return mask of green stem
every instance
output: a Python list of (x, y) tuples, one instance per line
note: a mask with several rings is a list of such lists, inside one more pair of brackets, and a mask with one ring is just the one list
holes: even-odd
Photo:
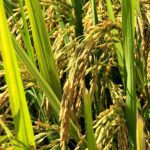
[(81, 36), (83, 35), (83, 31), (82, 16), (82, 7), (81, 0), (71, 0), (72, 6), (75, 12), (75, 17), (74, 15), (75, 19), (75, 31), (76, 37)]
[[(123, 51), (122, 47), (121, 42), (117, 42), (119, 43), (115, 43), (116, 50), (118, 62), (120, 70), (120, 74), (121, 74), (123, 81), (124, 79), (124, 62)], [(114, 23), (115, 22), (115, 18), (112, 6), (112, 4), (111, 0), (106, 0), (107, 13), (111, 22)], [(115, 28), (113, 31), (114, 34), (118, 34), (118, 32)], [(117, 37), (116, 40), (118, 40)]]
[(87, 141), (88, 149), (90, 150), (94, 150), (98, 149), (96, 147), (96, 142), (93, 129), (92, 120), (92, 116), (91, 101), (90, 96), (87, 89), (86, 88), (84, 95), (84, 109), (85, 123), (86, 127)]
[(98, 24), (98, 19), (96, 7), (96, 0), (91, 0), (92, 7), (93, 19), (94, 25)]
[(129, 137), (130, 148), (131, 150), (134, 149), (136, 150), (136, 127), (137, 113), (136, 102), (135, 75), (134, 56), (134, 45), (135, 19), (135, 1), (133, 0), (122, 0), (122, 20), (123, 38), (123, 44), (125, 59), (126, 72), (127, 76), (126, 83), (126, 116), (128, 129)]

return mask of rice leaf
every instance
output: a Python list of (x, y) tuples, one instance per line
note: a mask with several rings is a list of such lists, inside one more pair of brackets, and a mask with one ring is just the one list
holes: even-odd
[(123, 38), (123, 46), (125, 58), (126, 74), (127, 74), (126, 83), (126, 116), (128, 129), (129, 135), (130, 149), (136, 149), (136, 126), (137, 114), (136, 95), (135, 78), (134, 53), (134, 45), (135, 21), (135, 0), (129, 1), (131, 0), (123, 0), (122, 3), (122, 20)]
[(71, 4), (73, 8), (73, 14), (76, 16), (73, 16), (75, 20), (75, 31), (76, 37), (81, 36), (83, 35), (83, 31), (82, 16), (82, 5), (81, 0), (71, 0)]
[(87, 140), (88, 149), (91, 150), (96, 150), (96, 142), (93, 129), (92, 120), (92, 116), (91, 103), (90, 96), (86, 88), (84, 95), (84, 108), (85, 124), (86, 128)]
[(95, 26), (98, 22), (98, 19), (96, 7), (96, 0), (91, 0), (92, 7), (93, 19), (94, 24)]
[(61, 88), (58, 73), (54, 58), (53, 53), (51, 47), (50, 41), (48, 35), (44, 21), (44, 19), (41, 10), (40, 5), (38, 0), (25, 0), (25, 4), (26, 4), (30, 22), (33, 36), (34, 43), (38, 59), (39, 67), (40, 65), (40, 70), (44, 78), (49, 84), (60, 101), (61, 98)]
[(30, 57), (30, 58), (35, 64), (34, 55), (34, 51), (32, 46), (30, 37), (28, 27), (26, 20), (26, 16), (24, 10), (23, 4), (23, 0), (19, 0), (19, 5), (20, 9), (23, 22), (23, 24), (24, 32), (22, 32), (24, 33), (20, 32), (24, 41), (25, 44), (24, 44), (26, 48), (27, 52)]
[[(119, 66), (120, 70), (120, 74), (121, 74), (123, 81), (124, 79), (124, 60), (123, 51), (122, 47), (121, 42), (117, 42), (119, 43), (115, 43), (116, 50)], [(109, 18), (112, 23), (116, 22), (115, 21), (115, 18), (112, 6), (112, 4), (111, 0), (106, 0), (107, 13)], [(118, 31), (114, 29), (112, 32), (115, 34), (118, 34)]]
[(0, 1), (0, 19), (1, 17), (0, 24), (0, 40), (2, 48), (1, 50), (4, 66), (5, 71), (6, 75), (6, 80), (10, 97), (10, 105), (14, 122), (15, 132), (16, 140), (20, 141), (19, 142), (19, 144), (14, 146), (17, 149), (24, 149), (35, 148), (35, 146), (33, 130), (31, 121), (27, 104), (24, 91), (20, 73), (14, 48), (12, 42), (10, 34), (8, 27), (4, 9), (3, 2), (4, 1)]

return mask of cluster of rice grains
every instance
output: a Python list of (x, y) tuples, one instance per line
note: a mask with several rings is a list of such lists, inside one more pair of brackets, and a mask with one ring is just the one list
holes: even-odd
[[(108, 81), (106, 86), (108, 87), (111, 92), (111, 97), (114, 105), (111, 105), (109, 109), (107, 109), (99, 114), (94, 122), (95, 135), (96, 139), (97, 146), (99, 150), (107, 150), (111, 149), (114, 145), (112, 145), (116, 143), (119, 144), (115, 147), (118, 147), (119, 150), (126, 150), (128, 149), (127, 132), (126, 124), (125, 122), (123, 109), (125, 105), (123, 100), (125, 97), (123, 94), (123, 90), (122, 90), (120, 85), (116, 85), (110, 81)], [(115, 141), (117, 142), (114, 142)]]
[[(150, 79), (150, 5), (148, 1), (149, 0), (142, 0), (141, 3), (141, 13), (138, 13), (137, 18), (137, 25), (136, 32), (138, 33), (137, 36), (138, 40), (141, 41), (141, 46), (141, 50), (140, 52), (136, 52), (135, 55), (135, 59), (138, 64), (143, 62), (144, 61), (146, 62), (147, 59), (147, 77), (146, 77), (148, 82), (147, 83), (147, 87), (149, 95), (150, 93), (150, 81), (149, 83)], [(135, 49), (138, 49), (139, 43), (137, 43), (137, 48)]]
[[(70, 5), (67, 1), (61, 0), (56, 0), (54, 1), (50, 0), (48, 1), (50, 4), (46, 12), (46, 22), (48, 29), (49, 32), (51, 32), (50, 37), (50, 38), (52, 42), (52, 48), (57, 65), (59, 74), (59, 77), (62, 78), (64, 73), (67, 72), (67, 66), (69, 62), (69, 58), (70, 58), (72, 53), (74, 50), (71, 46), (71, 49), (65, 49), (64, 46), (68, 44), (72, 45), (71, 44), (71, 41), (75, 38), (74, 27), (69, 24), (68, 22), (74, 19), (72, 18), (71, 13), (72, 15), (72, 9)], [(56, 30), (51, 30), (51, 29), (55, 29)]]
[(113, 142), (114, 140), (117, 141), (118, 145), (119, 146), (117, 146), (119, 150), (127, 150), (128, 148), (127, 135), (127, 131), (125, 123), (124, 116), (122, 112), (123, 112), (121, 107), (117, 106), (111, 106), (110, 109), (108, 109), (100, 113), (97, 118), (94, 122), (95, 135), (96, 139), (97, 147), (99, 150), (108, 150), (112, 148), (114, 143)]
[[(70, 118), (76, 121), (80, 116), (82, 104), (82, 98), (86, 84), (87, 84), (85, 77), (89, 75), (90, 79), (89, 84), (90, 85), (89, 89), (92, 102), (94, 98), (93, 96), (97, 86), (97, 76), (99, 71), (105, 68), (107, 76), (109, 73), (109, 71), (112, 65), (116, 65), (113, 56), (114, 58), (114, 36), (110, 30), (116, 29), (120, 31), (120, 26), (117, 24), (113, 24), (106, 19), (106, 13), (102, 4), (102, 1), (99, 1), (99, 4), (104, 13), (102, 17), (100, 12), (98, 13), (102, 21), (95, 27), (91, 24), (93, 21), (92, 17), (88, 18), (91, 14), (92, 15), (90, 11), (91, 7), (89, 3), (83, 8), (85, 12), (90, 12), (86, 14), (83, 18), (84, 33), (84, 37), (79, 38), (75, 39), (74, 28), (73, 26), (69, 26), (66, 23), (63, 29), (59, 27), (51, 36), (51, 39), (53, 39), (53, 44), (52, 46), (57, 64), (59, 72), (60, 78), (62, 78), (64, 73), (66, 74), (66, 82), (64, 83), (63, 94), (61, 103), (60, 118), (61, 123), (60, 130), (60, 143), (61, 149), (66, 149), (65, 145), (69, 140), (69, 130)], [(124, 129), (124, 127), (122, 124), (120, 128), (119, 124), (118, 127), (119, 129), (116, 131), (121, 131), (120, 133), (121, 137)], [(81, 145), (85, 136), (81, 136), (81, 140), (78, 144), (76, 148), (77, 150), (79, 147)], [(64, 38), (67, 33), (68, 38), (69, 37), (66, 44)], [(100, 55), (97, 59), (95, 55), (96, 53), (100, 53)], [(49, 8), (50, 11), (53, 11), (55, 9)], [(120, 145), (122, 145), (122, 141), (120, 141)], [(47, 14), (52, 14), (52, 12)], [(60, 12), (59, 14), (64, 14)], [(53, 18), (52, 20), (57, 20)], [(57, 25), (53, 24), (52, 26)]]
[(143, 44), (144, 42), (143, 47), (145, 54), (146, 52), (147, 60), (147, 78), (148, 82), (147, 86), (149, 95), (150, 93), (150, 3), (147, 2), (149, 1), (143, 0), (143, 6), (142, 4), (143, 10), (145, 10), (142, 15), (143, 15), (142, 17), (144, 18), (143, 27), (143, 35), (142, 39), (144, 40)]
[[(141, 108), (144, 113), (144, 111), (147, 107), (148, 109), (148, 101), (150, 93), (150, 4), (149, 0), (141, 0), (141, 14), (138, 14), (137, 17), (137, 32), (136, 30), (138, 36), (138, 40), (141, 41), (141, 49), (139, 53), (137, 53), (136, 58), (135, 56), (137, 64), (143, 64), (141, 63), (145, 62), (145, 66), (144, 66), (145, 71), (143, 76), (145, 77), (147, 88), (147, 92), (144, 92), (143, 89), (139, 92), (141, 93), (140, 98), (144, 103)], [(146, 126), (144, 126), (145, 136), (146, 146), (149, 147), (150, 147), (149, 128), (148, 130)], [(145, 120), (145, 124), (147, 124), (148, 120)]]
[[(114, 51), (113, 46), (113, 35), (111, 35), (111, 30), (115, 28), (120, 28), (116, 25), (112, 24), (108, 21), (105, 23), (100, 23), (95, 27), (91, 28), (91, 30), (89, 33), (85, 33), (85, 35), (83, 39), (77, 39), (73, 41), (66, 46), (64, 51), (68, 51), (72, 49), (74, 50), (70, 56), (67, 70), (68, 74), (67, 76), (67, 80), (64, 86), (62, 102), (61, 103), (61, 109), (60, 114), (61, 126), (60, 137), (61, 145), (62, 149), (65, 149), (65, 143), (69, 138), (69, 119), (74, 117), (76, 115), (77, 119), (80, 115), (82, 104), (82, 98), (84, 91), (84, 89), (87, 83), (84, 83), (88, 81), (86, 81), (85, 77), (89, 75), (91, 77), (89, 82), (90, 88), (89, 88), (91, 99), (92, 101), (93, 99), (93, 95), (96, 87), (98, 71), (99, 71), (103, 68), (107, 68), (107, 64), (110, 64), (110, 66), (114, 64), (113, 59), (112, 59)], [(97, 59), (95, 55), (98, 52), (100, 52), (100, 55), (98, 59)]]

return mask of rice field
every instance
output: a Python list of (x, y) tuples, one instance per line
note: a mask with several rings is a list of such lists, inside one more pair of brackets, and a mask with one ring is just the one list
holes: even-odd
[(0, 150), (95, 150), (150, 150), (150, 0), (1, 0), (0, 3)]

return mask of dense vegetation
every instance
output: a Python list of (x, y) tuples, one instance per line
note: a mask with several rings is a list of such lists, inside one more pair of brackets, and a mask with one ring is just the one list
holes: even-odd
[(1, 58), (0, 63), (0, 149), (21, 149), (37, 149), (41, 150), (52, 149), (69, 149), (82, 150), (86, 149), (93, 150), (137, 150), (150, 149), (150, 44), (150, 0), (0, 0), (0, 54)]

